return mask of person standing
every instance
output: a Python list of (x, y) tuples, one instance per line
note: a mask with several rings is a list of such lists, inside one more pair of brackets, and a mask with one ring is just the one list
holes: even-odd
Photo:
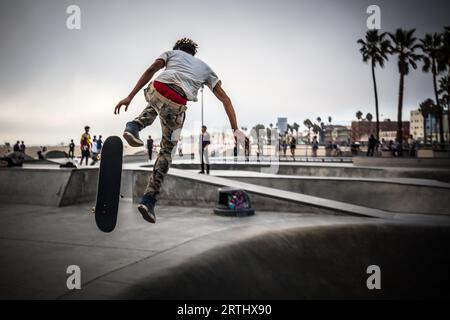
[(375, 148), (377, 144), (377, 141), (373, 134), (371, 134), (371, 135), (368, 142), (368, 147), (367, 156), (369, 157), (373, 157), (374, 155)]
[(71, 139), (71, 141), (69, 145), (69, 158), (73, 159), (72, 160), (74, 159), (74, 155), (75, 145), (73, 139)]
[(177, 147), (178, 151), (179, 157), (183, 157), (183, 145), (181, 137), (180, 140), (179, 139)]
[(285, 158), (287, 157), (286, 152), (287, 154), (287, 146), (288, 146), (287, 142), (286, 137), (283, 137), (282, 139), (282, 143), (281, 143), (283, 151), (283, 154)]
[(82, 157), (81, 158), (80, 165), (82, 165), (84, 159), (86, 159), (86, 165), (88, 165), (88, 161), (90, 157), (91, 141), (91, 137), (89, 133), (90, 128), (89, 126), (85, 126), (84, 130), (86, 131), (81, 135), (80, 144), (81, 153)]
[(408, 139), (409, 152), (409, 156), (411, 157), (415, 157), (416, 149), (416, 142), (413, 137), (413, 135), (410, 135)]
[(26, 150), (26, 145), (25, 147), (24, 141), (21, 141), (20, 148), (20, 152), (23, 154), (25, 154)]
[(95, 134), (92, 142), (91, 145), (92, 159), (91, 166), (95, 165), (98, 160), (97, 155), (98, 157), (97, 140)]
[(13, 147), (13, 151), (16, 152), (20, 152), (20, 141), (17, 141), (15, 145)]
[(319, 148), (319, 143), (317, 139), (317, 136), (315, 136), (313, 137), (312, 146), (312, 155), (313, 157), (317, 157), (317, 152)]
[(206, 126), (202, 126), (200, 138), (200, 145), (201, 165), (201, 169), (200, 174), (204, 174), (205, 172), (205, 163), (206, 165), (206, 174), (209, 174), (210, 171), (209, 154), (208, 146), (210, 145), (210, 136), (208, 132), (207, 133), (207, 128)]
[(151, 136), (150, 134), (147, 140), (147, 144), (148, 158), (150, 162), (152, 159), (153, 149), (154, 141)]
[(97, 150), (98, 154), (101, 154), (101, 152), (103, 145), (102, 137), (100, 134), (99, 137), (97, 140)]
[(294, 136), (291, 136), (290, 141), (290, 149), (293, 160), (295, 161), (295, 156), (296, 146), (297, 142)]

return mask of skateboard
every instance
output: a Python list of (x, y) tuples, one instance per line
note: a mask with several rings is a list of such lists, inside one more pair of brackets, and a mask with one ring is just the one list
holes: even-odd
[(123, 144), (120, 138), (116, 136), (113, 136), (106, 139), (101, 152), (101, 158), (98, 181), (98, 185), (95, 209), (94, 209), (96, 224), (101, 231), (108, 233), (113, 231), (117, 222), (117, 216), (119, 204), (122, 167)]

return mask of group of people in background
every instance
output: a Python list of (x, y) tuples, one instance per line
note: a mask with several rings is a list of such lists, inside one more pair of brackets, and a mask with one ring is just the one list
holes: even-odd
[(15, 145), (13, 147), (13, 151), (16, 152), (21, 152), (23, 154), (27, 153), (26, 152), (26, 147), (24, 143), (24, 141), (17, 141)]
[[(89, 132), (91, 127), (85, 126), (83, 134), (81, 135), (80, 142), (81, 158), (80, 165), (82, 165), (84, 160), (87, 166), (89, 159), (92, 159), (91, 165), (95, 165), (99, 159), (103, 145), (102, 137), (101, 134), (98, 138), (94, 135), (93, 139), (91, 141), (91, 136)], [(69, 156), (72, 160), (74, 157), (75, 145), (73, 139), (69, 145)]]

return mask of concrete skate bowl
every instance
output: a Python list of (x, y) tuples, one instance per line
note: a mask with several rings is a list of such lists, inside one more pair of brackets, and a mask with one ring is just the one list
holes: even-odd
[[(116, 298), (155, 299), (361, 299), (450, 298), (450, 274), (448, 273), (450, 241), (450, 228), (392, 224), (358, 224), (356, 225), (328, 226), (288, 229), (272, 232), (214, 247), (175, 266), (152, 274), (147, 278), (140, 279), (129, 289), (120, 293)], [(376, 265), (381, 268), (381, 290), (367, 290), (367, 266)]]

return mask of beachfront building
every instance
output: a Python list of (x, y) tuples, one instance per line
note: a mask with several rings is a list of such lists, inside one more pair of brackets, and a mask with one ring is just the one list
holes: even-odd
[[(376, 121), (369, 121), (364, 119), (360, 121), (352, 121), (352, 142), (367, 142), (371, 134), (376, 135)], [(395, 140), (396, 134), (394, 135), (394, 139), (392, 139), (392, 132), (397, 132), (397, 121), (392, 121), (387, 120), (380, 122), (380, 142), (383, 136), (390, 137), (388, 141)], [(403, 121), (402, 128), (403, 132), (402, 136), (404, 141), (408, 141), (407, 140), (410, 134), (410, 121)]]

